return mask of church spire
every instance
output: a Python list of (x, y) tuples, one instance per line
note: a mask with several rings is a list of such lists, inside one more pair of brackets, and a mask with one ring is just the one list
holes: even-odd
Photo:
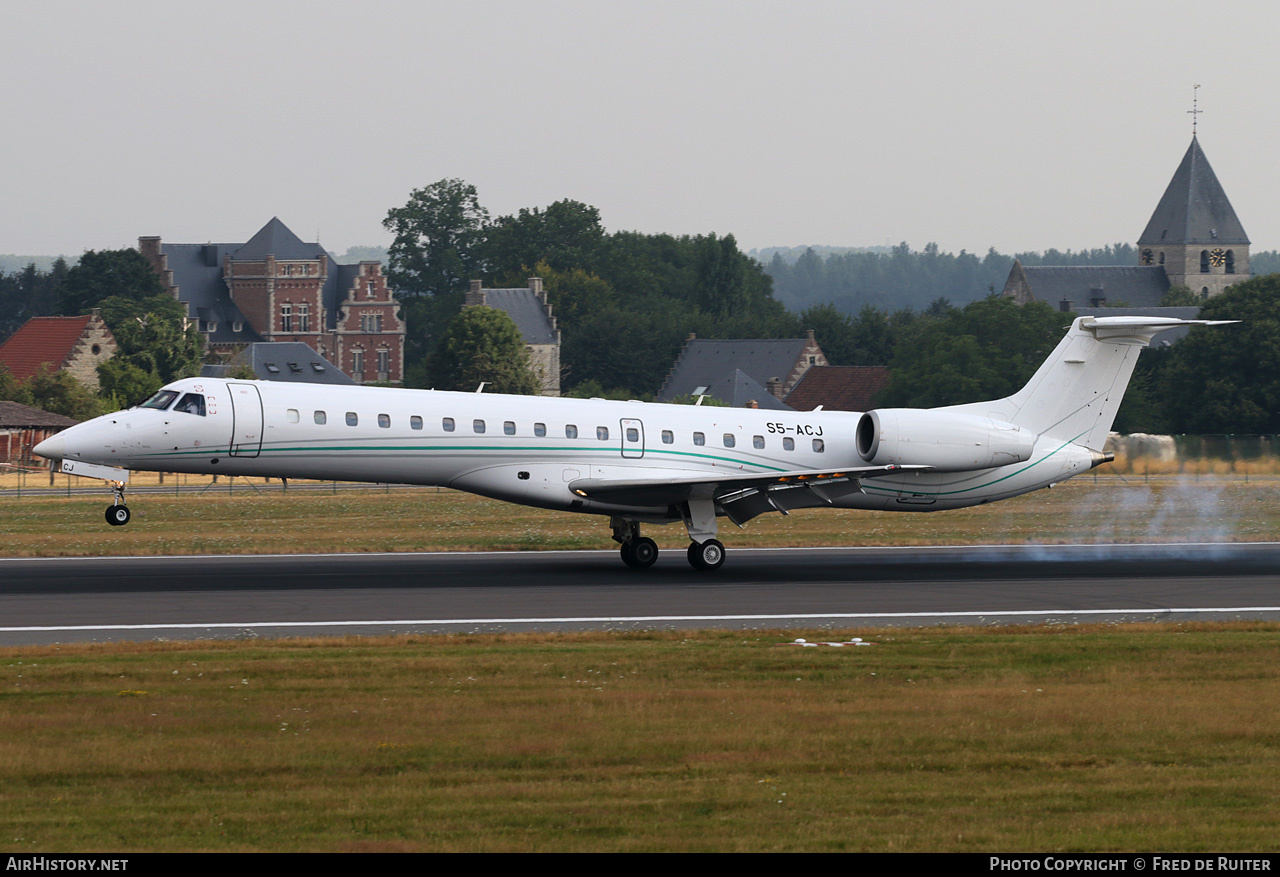
[(1247, 246), (1250, 242), (1225, 193), (1194, 134), (1190, 145), (1138, 242), (1140, 247), (1180, 244), (1223, 246)]

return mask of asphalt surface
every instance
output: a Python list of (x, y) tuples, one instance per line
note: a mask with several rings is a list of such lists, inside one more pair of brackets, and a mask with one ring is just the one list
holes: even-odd
[(1280, 543), (1245, 544), (1044, 546), (971, 548), (729, 550), (727, 563), (717, 573), (694, 572), (681, 552), (663, 552), (658, 564), (645, 572), (624, 568), (615, 552), (565, 552), (119, 558), (0, 559), (0, 645), (58, 642), (562, 629), (857, 627), (911, 624), (978, 624), (1156, 620), (1169, 621), (1280, 618)]

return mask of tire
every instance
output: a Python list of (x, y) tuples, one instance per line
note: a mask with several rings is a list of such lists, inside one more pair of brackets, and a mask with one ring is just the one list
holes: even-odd
[(633, 559), (632, 566), (641, 569), (651, 567), (658, 559), (658, 548), (655, 541), (645, 536), (632, 541), (631, 555)]
[(713, 538), (702, 543), (692, 542), (688, 550), (688, 559), (691, 565), (696, 569), (704, 571), (713, 571), (718, 569), (723, 563), (725, 559), (725, 550), (723, 544)]
[(108, 523), (113, 526), (122, 526), (128, 524), (131, 518), (131, 514), (126, 505), (114, 505), (107, 508), (105, 514), (105, 518)]

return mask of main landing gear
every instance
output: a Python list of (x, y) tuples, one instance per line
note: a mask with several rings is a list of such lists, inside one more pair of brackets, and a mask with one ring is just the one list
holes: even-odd
[(131, 512), (124, 503), (124, 482), (116, 481), (112, 482), (112, 490), (115, 498), (113, 504), (106, 509), (105, 516), (107, 523), (113, 526), (122, 526), (129, 523), (131, 519)]
[[(718, 569), (723, 565), (726, 553), (724, 545), (715, 538), (717, 530), (713, 503), (709, 501), (689, 501), (682, 510), (685, 524), (691, 540), (687, 553), (688, 563), (697, 570), (710, 572)], [(641, 536), (639, 521), (612, 518), (613, 539), (621, 544), (620, 554), (624, 563), (631, 568), (644, 569), (653, 565), (658, 559), (658, 549), (654, 540)]]

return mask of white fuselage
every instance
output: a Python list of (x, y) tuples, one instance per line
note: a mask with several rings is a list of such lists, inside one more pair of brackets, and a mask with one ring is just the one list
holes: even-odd
[[(668, 506), (622, 506), (583, 497), (568, 486), (579, 479), (662, 481), (865, 466), (854, 445), (859, 412), (800, 412), (469, 393), (193, 378), (168, 385), (179, 397), (196, 393), (204, 399), (203, 413), (138, 407), (100, 417), (58, 433), (41, 451), (52, 457), (135, 470), (438, 485), (531, 506), (659, 521), (680, 520), (680, 511)], [(1088, 470), (1094, 462), (1089, 450), (1062, 438), (1039, 437), (1030, 458), (1016, 464), (958, 472), (916, 471), (863, 478), (860, 491), (836, 499), (833, 506), (926, 512), (974, 505), (1029, 492)]]

